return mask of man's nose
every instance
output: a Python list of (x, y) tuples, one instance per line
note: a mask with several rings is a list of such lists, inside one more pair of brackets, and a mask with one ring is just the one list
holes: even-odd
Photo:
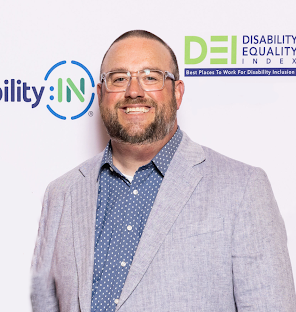
[(130, 82), (130, 83), (125, 93), (125, 97), (135, 98), (140, 97), (144, 97), (144, 91), (141, 87), (139, 83), (138, 79), (136, 76), (132, 76)]

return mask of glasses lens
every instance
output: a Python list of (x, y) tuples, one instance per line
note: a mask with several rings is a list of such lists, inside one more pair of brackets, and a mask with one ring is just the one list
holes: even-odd
[[(138, 72), (138, 80), (142, 88), (146, 91), (152, 91), (161, 90), (164, 85), (164, 75), (162, 71), (152, 70), (146, 69)], [(127, 89), (131, 76), (130, 72), (109, 72), (106, 76), (105, 80), (108, 90), (116, 92), (124, 91)]]
[(129, 82), (130, 77), (127, 72), (116, 72), (112, 73), (108, 73), (107, 77), (106, 75), (106, 80), (107, 88), (111, 91), (123, 91), (126, 89)]
[(151, 90), (158, 90), (162, 89), (164, 82), (164, 75), (163, 73), (159, 71), (148, 70), (144, 70), (139, 72), (139, 80), (143, 89), (148, 91)]

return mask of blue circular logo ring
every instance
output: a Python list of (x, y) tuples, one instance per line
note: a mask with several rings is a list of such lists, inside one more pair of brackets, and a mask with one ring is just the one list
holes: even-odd
[[(74, 120), (81, 117), (86, 113), (87, 113), (93, 102), (95, 95), (94, 91), (91, 96), (91, 98), (86, 108), (80, 113), (76, 115), (71, 117), (72, 120)], [(76, 61), (73, 61), (72, 59), (71, 63), (80, 67), (86, 72), (90, 80), (92, 87), (96, 86), (95, 85), (94, 80), (91, 74), (87, 68), (82, 64)], [(48, 71), (45, 76), (44, 80), (47, 81), (48, 78), (52, 71), (58, 67), (64, 64), (66, 64), (66, 61), (61, 61), (52, 66)], [(57, 113), (51, 108), (49, 104), (46, 107), (54, 116), (63, 120), (66, 120), (66, 117), (61, 115)]]

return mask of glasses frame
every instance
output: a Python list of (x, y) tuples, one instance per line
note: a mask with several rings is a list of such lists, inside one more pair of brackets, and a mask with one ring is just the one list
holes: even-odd
[[(128, 88), (130, 85), (132, 77), (131, 73), (136, 73), (139, 86), (145, 91), (147, 92), (154, 91), (159, 91), (163, 90), (166, 78), (169, 78), (173, 80), (174, 81), (176, 81), (175, 77), (171, 72), (167, 71), (156, 70), (150, 69), (144, 69), (144, 70), (140, 70), (136, 72), (124, 71), (111, 71), (104, 73), (101, 74), (101, 82), (102, 84), (105, 80), (105, 86), (108, 92), (125, 92)], [(153, 71), (156, 71), (162, 73), (164, 78), (162, 87), (159, 89), (160, 88), (150, 90), (146, 90), (141, 84), (139, 78), (139, 77), (140, 72), (145, 72), (145, 70)], [(106, 79), (107, 75), (113, 73), (117, 73), (119, 72), (127, 72), (127, 74), (129, 77), (129, 81), (127, 85), (126, 89), (118, 91), (110, 90), (108, 89)]]

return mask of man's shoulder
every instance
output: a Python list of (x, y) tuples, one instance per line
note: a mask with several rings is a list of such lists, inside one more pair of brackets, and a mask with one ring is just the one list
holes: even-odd
[(237, 171), (237, 170), (242, 171), (253, 171), (256, 167), (253, 166), (227, 156), (216, 151), (208, 147), (204, 146), (202, 146), (203, 149), (205, 153), (206, 157), (208, 163), (217, 170)]
[(81, 182), (80, 181), (91, 173), (99, 174), (98, 173), (102, 158), (103, 154), (103, 152), (102, 152), (85, 161), (77, 166), (56, 179), (49, 183), (48, 187), (51, 191), (55, 190), (56, 191), (62, 192), (70, 188), (77, 183)]
[(255, 171), (259, 171), (265, 174), (264, 171), (260, 168), (247, 164), (243, 162), (224, 155), (208, 147), (199, 144), (193, 141), (185, 134), (185, 138), (188, 149), (192, 151), (194, 146), (196, 146), (195, 150), (200, 154), (203, 153), (203, 160), (200, 164), (205, 175), (206, 174), (236, 176), (246, 177), (251, 175)]

